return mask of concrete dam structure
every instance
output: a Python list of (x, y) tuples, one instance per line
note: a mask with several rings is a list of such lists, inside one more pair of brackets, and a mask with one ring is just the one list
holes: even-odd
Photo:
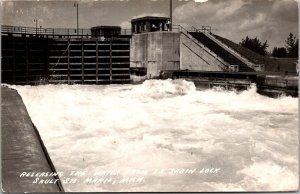
[[(75, 29), (61, 29), (35, 28), (8, 26), (2, 26), (2, 82), (10, 84), (29, 84), (33, 85), (50, 83), (51, 84), (61, 83), (72, 84), (99, 84), (130, 83), (134, 81), (132, 75), (139, 76), (140, 80), (162, 78), (176, 78), (175, 75), (184, 74), (188, 76), (190, 80), (207, 80), (207, 77), (191, 76), (182, 72), (190, 71), (199, 72), (233, 72), (237, 74), (241, 72), (254, 74), (258, 76), (273, 75), (288, 76), (296, 76), (296, 70), (294, 62), (286, 60), (272, 59), (258, 55), (228, 40), (211, 33), (210, 28), (204, 26), (201, 30), (193, 27), (190, 31), (179, 25), (170, 25), (170, 19), (166, 17), (148, 17), (136, 18), (131, 21), (131, 30), (126, 30), (116, 26), (97, 26), (90, 29), (79, 29), (78, 33)], [(214, 73), (205, 73), (209, 78), (214, 77)], [(214, 80), (210, 78), (209, 83)]]
[[(162, 72), (165, 72), (181, 70), (202, 71), (242, 72), (246, 72), (263, 71), (263, 65), (257, 65), (252, 63), (244, 57), (240, 55), (232, 49), (222, 43), (212, 36), (209, 31), (203, 31), (201, 32), (195, 28), (193, 31), (189, 31), (178, 25), (174, 25), (171, 32), (170, 30), (152, 31), (143, 26), (144, 31), (133, 32), (132, 39), (131, 37), (130, 64), (131, 68), (136, 68), (147, 69), (147, 78), (157, 78), (161, 76)], [(144, 17), (132, 21), (132, 26), (138, 25), (154, 25), (154, 21), (158, 20), (162, 20), (161, 23), (166, 22), (167, 19), (156, 17)], [(135, 23), (140, 22), (139, 24)]]
[[(284, 77), (282, 74), (283, 68), (269, 68), (274, 61), (261, 62), (249, 59), (248, 51), (238, 51), (240, 47), (211, 33), (208, 29), (193, 29), (189, 31), (178, 25), (170, 26), (169, 18), (161, 17), (144, 17), (131, 20), (132, 28), (129, 32), (115, 26), (99, 26), (88, 29), (82, 29), (78, 32), (73, 29), (62, 29), (33, 28), (9, 26), (2, 26), (2, 70), (2, 83), (26, 85), (51, 84), (114, 84), (133, 83), (131, 76), (138, 76), (144, 79), (156, 79), (179, 78), (192, 81), (197, 85), (208, 87), (218, 86), (233, 87), (247, 87), (253, 83), (257, 84), (257, 89), (267, 90), (272, 89), (284, 92), (293, 96), (298, 96), (298, 81), (295, 69), (284, 70)], [(64, 191), (58, 178), (56, 184), (32, 184), (32, 180), (22, 179), (17, 172), (27, 172), (36, 171), (55, 172), (55, 169), (37, 131), (34, 126), (18, 93), (14, 90), (2, 86), (2, 174), (4, 178), (2, 179), (3, 191), (20, 192), (24, 191), (33, 192), (47, 191), (51, 192)]]
[(2, 82), (10, 84), (30, 84), (32, 85), (50, 83), (83, 84), (99, 84), (122, 83), (129, 83), (130, 79), (129, 54), (129, 45), (130, 33), (125, 30), (122, 30), (113, 26), (101, 26), (93, 28), (89, 30), (85, 29), (78, 34), (72, 29), (39, 29), (24, 27), (2, 26)]
[[(130, 65), (132, 73), (145, 79), (154, 79), (181, 78), (189, 80), (195, 83), (209, 88), (213, 86), (237, 87), (246, 88), (255, 82), (258, 87), (259, 91), (267, 88), (282, 91), (288, 95), (298, 96), (298, 87), (296, 73), (296, 60), (292, 61), (282, 61), (279, 59), (271, 59), (259, 55), (225, 39), (216, 35), (212, 34), (210, 28), (205, 27), (198, 29), (194, 27), (189, 31), (179, 25), (173, 25), (172, 30), (164, 27), (168, 22), (168, 18), (154, 17), (145, 17), (132, 20), (132, 37), (130, 41)], [(269, 75), (276, 75), (279, 79), (271, 79)], [(286, 84), (277, 84), (283, 80)]]

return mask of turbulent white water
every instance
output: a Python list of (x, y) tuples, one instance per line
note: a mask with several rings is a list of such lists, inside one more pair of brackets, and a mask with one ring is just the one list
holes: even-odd
[[(88, 171), (84, 176), (77, 177), (77, 184), (64, 184), (65, 191), (270, 191), (293, 190), (298, 189), (298, 99), (289, 97), (273, 98), (262, 96), (256, 93), (255, 87), (238, 94), (232, 91), (225, 91), (218, 89), (197, 91), (192, 83), (181, 80), (149, 80), (140, 85), (112, 85), (106, 86), (68, 85), (14, 86), (22, 97), (32, 119), (39, 131), (55, 166), (58, 171), (64, 172), (63, 181), (71, 171)], [(116, 182), (98, 182), (93, 184), (85, 182), (88, 177), (105, 178), (110, 178)], [(139, 177), (143, 179), (132, 183), (119, 181), (126, 177)], [(214, 173), (201, 173), (202, 168), (207, 169), (220, 169)], [(113, 175), (108, 175), (103, 171), (115, 171)], [(175, 169), (184, 169), (181, 171), (171, 171)], [(94, 176), (95, 171), (100, 174)]]

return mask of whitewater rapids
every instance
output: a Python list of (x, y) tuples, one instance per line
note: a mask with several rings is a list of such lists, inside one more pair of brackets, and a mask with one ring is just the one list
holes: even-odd
[[(275, 191), (296, 190), (298, 186), (298, 98), (283, 96), (275, 99), (259, 95), (254, 87), (240, 93), (218, 89), (198, 91), (192, 82), (181, 80), (149, 80), (140, 85), (51, 85), (29, 86), (9, 86), (17, 89), (25, 104), (33, 122), (39, 131), (56, 169), (66, 175), (73, 171), (83, 171), (88, 172), (83, 176), (77, 177), (79, 181), (75, 184), (63, 183), (64, 189), (69, 192), (106, 191), (245, 191)], [(105, 183), (89, 184), (84, 181), (94, 172), (102, 172), (106, 178), (121, 178), (125, 176), (137, 169), (144, 177), (141, 182), (116, 184)], [(196, 169), (203, 169), (219, 168), (218, 173), (194, 173), (188, 174), (152, 173), (159, 169)], [(111, 173), (118, 172), (114, 175), (103, 172)]]

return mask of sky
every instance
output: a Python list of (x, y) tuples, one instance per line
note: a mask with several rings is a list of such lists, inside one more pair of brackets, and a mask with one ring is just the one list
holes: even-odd
[[(281, 47), (285, 45), (285, 41), (290, 32), (294, 34), (298, 37), (298, 0), (195, 0), (173, 0), (173, 23), (181, 25), (190, 30), (192, 26), (200, 28), (205, 25), (212, 26), (213, 33), (224, 37), (238, 43), (247, 36), (253, 38), (258, 37), (263, 43), (266, 39), (269, 44), (269, 50), (272, 50), (274, 46)], [(169, 16), (170, 8), (169, 0), (83, 0), (77, 1), (79, 4), (79, 28), (88, 28), (100, 25), (119, 25), (124, 28), (130, 28), (130, 19), (147, 15), (154, 16)], [(38, 18), (38, 26), (46, 27), (50, 28), (54, 27), (59, 28), (76, 28), (76, 7), (74, 7), (74, 1), (48, 1), (44, 0), (34, 1), (15, 1), (1, 0), (1, 24), (5, 25), (28, 26), (35, 27), (34, 19)]]

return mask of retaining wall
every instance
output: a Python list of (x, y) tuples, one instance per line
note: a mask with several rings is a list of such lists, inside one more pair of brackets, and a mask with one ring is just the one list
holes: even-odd
[(208, 48), (204, 49), (203, 50), (204, 45), (200, 43), (193, 38), (186, 35), (186, 34), (182, 33), (180, 36), (180, 70), (184, 70), (189, 69), (187, 70), (208, 71), (225, 71), (227, 67), (218, 58), (215, 54), (208, 50)]
[(1, 108), (1, 146), (2, 178), (1, 176), (2, 184), (2, 191), (7, 192), (21, 193), (26, 192), (57, 192), (64, 191), (58, 176), (43, 178), (45, 179), (58, 180), (53, 184), (34, 184), (33, 182), (36, 177), (26, 176), (22, 177), (21, 173), (46, 172), (56, 172), (56, 171), (39, 135), (30, 118), (23, 102), (17, 91), (6, 87), (1, 87), (1, 95), (2, 99)]

